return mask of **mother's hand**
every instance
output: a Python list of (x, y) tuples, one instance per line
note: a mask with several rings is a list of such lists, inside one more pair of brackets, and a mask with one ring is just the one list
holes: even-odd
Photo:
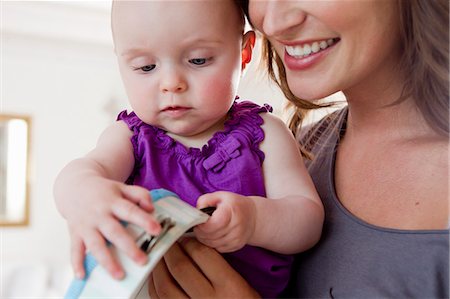
[(152, 299), (163, 298), (260, 298), (256, 291), (250, 287), (246, 281), (230, 266), (218, 252), (200, 243), (194, 239), (186, 239), (172, 246), (172, 247), (154, 269), (150, 278), (148, 287), (149, 293)]

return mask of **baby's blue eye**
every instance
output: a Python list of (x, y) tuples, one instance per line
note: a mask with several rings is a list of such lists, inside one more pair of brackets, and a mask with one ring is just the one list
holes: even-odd
[(190, 59), (189, 62), (195, 65), (202, 65), (206, 63), (207, 59), (205, 58), (197, 58), (193, 59)]
[(153, 70), (156, 66), (157, 65), (151, 64), (153, 65), (148, 65), (138, 68), (140, 70), (144, 72), (149, 72)]

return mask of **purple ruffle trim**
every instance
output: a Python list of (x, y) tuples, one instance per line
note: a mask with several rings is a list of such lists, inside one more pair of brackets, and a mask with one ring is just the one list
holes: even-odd
[(259, 149), (259, 145), (264, 139), (264, 132), (261, 126), (264, 122), (260, 113), (272, 112), (273, 108), (269, 105), (260, 106), (250, 101), (243, 101), (241, 102), (235, 101), (229, 112), (229, 117), (224, 124), (224, 130), (216, 132), (208, 142), (201, 148), (188, 148), (168, 135), (165, 131), (157, 127), (149, 125), (140, 120), (138, 116), (133, 112), (128, 114), (127, 111), (123, 111), (118, 115), (117, 120), (121, 120), (125, 122), (129, 128), (134, 133), (131, 140), (136, 154), (140, 136), (145, 139), (152, 135), (157, 140), (156, 145), (160, 148), (167, 150), (172, 150), (179, 155), (195, 157), (206, 157), (210, 155), (210, 150), (216, 148), (217, 144), (225, 141), (231, 132), (243, 134), (251, 141), (250, 145), (253, 151), (260, 157), (262, 162), (264, 159), (264, 153)]

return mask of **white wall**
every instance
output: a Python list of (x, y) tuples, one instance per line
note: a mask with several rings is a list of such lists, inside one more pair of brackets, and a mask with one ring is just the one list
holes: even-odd
[[(57, 285), (58, 275), (64, 273), (69, 261), (69, 241), (65, 223), (55, 209), (52, 194), (52, 187), (54, 179), (59, 170), (72, 158), (82, 155), (93, 146), (99, 133), (114, 117), (105, 108), (106, 103), (117, 101), (117, 105), (125, 104), (122, 88), (118, 76), (112, 51), (109, 30), (109, 6), (94, 5), (88, 6), (82, 3), (56, 2), (1, 2), (2, 25), (1, 42), (1, 98), (0, 107), (2, 113), (29, 114), (32, 119), (31, 149), (32, 175), (30, 201), (30, 225), (26, 227), (7, 227), (1, 229), (1, 258), (3, 290), (0, 297), (15, 294), (5, 285), (10, 283), (7, 276), (14, 265), (45, 265), (49, 279), (53, 279)], [(30, 290), (27, 294), (27, 286), (22, 285), (20, 295), (45, 296), (53, 293), (35, 294), (36, 290)], [(35, 267), (26, 269), (34, 271)]]
[[(18, 265), (27, 271), (15, 273), (30, 273), (26, 265), (45, 268), (46, 278), (57, 289), (39, 294), (23, 284), (19, 295), (37, 296), (60, 295), (65, 286), (61, 285), (60, 273), (67, 273), (69, 261), (69, 240), (65, 223), (56, 211), (52, 194), (53, 181), (61, 168), (69, 161), (84, 154), (93, 147), (99, 134), (105, 126), (114, 121), (118, 112), (127, 106), (113, 53), (109, 25), (109, 2), (11, 2), (1, 1), (2, 30), (1, 35), (1, 85), (0, 112), (30, 115), (32, 119), (31, 164), (30, 224), (26, 227), (4, 227), (0, 229), (1, 263), (1, 276), (0, 297), (12, 295), (10, 279)], [(252, 73), (257, 66), (253, 64), (248, 68), (240, 93), (242, 98), (251, 98), (261, 103), (272, 102), (277, 112), (282, 110), (283, 98), (262, 79), (256, 79)]]

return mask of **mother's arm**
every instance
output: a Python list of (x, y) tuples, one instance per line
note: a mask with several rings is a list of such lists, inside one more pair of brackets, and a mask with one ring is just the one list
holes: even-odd
[(153, 271), (149, 281), (149, 294), (152, 299), (163, 298), (260, 298), (256, 291), (250, 287), (246, 281), (230, 266), (218, 252), (198, 242), (197, 240), (189, 238), (175, 244), (166, 254)]

